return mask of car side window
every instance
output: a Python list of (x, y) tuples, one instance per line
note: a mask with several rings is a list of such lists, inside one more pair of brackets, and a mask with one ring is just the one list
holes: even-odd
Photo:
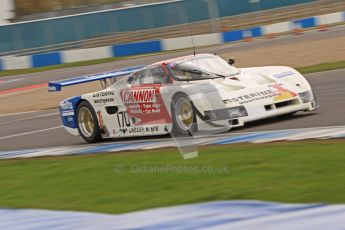
[(162, 66), (156, 66), (149, 68), (145, 71), (144, 76), (142, 83), (143, 84), (164, 84), (168, 82), (168, 78), (167, 74), (163, 68)]
[(169, 82), (167, 74), (163, 68), (162, 66), (155, 66), (137, 72), (128, 77), (127, 83), (136, 85), (143, 84), (164, 84), (168, 82)]
[(136, 85), (141, 84), (142, 77), (144, 73), (145, 70), (141, 70), (141, 71), (136, 72), (129, 76), (128, 80), (127, 81), (128, 84), (132, 84)]
[(141, 80), (141, 84), (154, 84), (154, 80), (151, 73), (150, 69), (147, 69), (143, 74), (143, 76)]

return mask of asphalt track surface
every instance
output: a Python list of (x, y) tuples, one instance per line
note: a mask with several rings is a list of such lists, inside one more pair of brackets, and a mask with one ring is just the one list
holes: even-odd
[[(312, 86), (320, 104), (320, 108), (315, 112), (300, 112), (289, 118), (274, 118), (251, 123), (242, 128), (232, 129), (230, 133), (287, 129), (330, 126), (345, 125), (345, 70), (336, 70), (305, 75)], [(60, 146), (84, 145), (85, 143), (80, 137), (76, 137), (67, 133), (61, 125), (59, 115), (57, 109), (52, 110), (8, 115), (0, 115), (0, 151), (47, 147)], [(124, 60), (85, 67), (79, 67), (32, 74), (4, 77), (0, 78), (0, 91), (20, 87), (43, 83), (49, 81), (58, 80), (72, 77), (117, 69), (135, 65), (148, 64), (157, 61), (190, 54), (190, 51), (180, 51), (182, 52), (169, 53)], [(326, 33), (321, 33), (316, 31), (305, 34), (301, 37), (297, 36), (283, 36), (271, 41), (263, 40), (258, 40), (252, 43), (240, 43), (236, 45), (226, 45), (208, 48), (198, 49), (198, 52), (215, 52), (219, 54), (226, 53), (239, 49), (249, 49), (254, 46), (268, 46), (274, 44), (288, 44), (296, 39), (313, 39), (317, 40), (329, 37), (344, 36), (345, 27), (338, 27)], [(123, 139), (111, 141), (131, 142), (139, 140), (144, 138), (121, 138)], [(167, 136), (161, 137), (149, 137), (144, 139), (154, 140), (156, 138), (170, 138)]]

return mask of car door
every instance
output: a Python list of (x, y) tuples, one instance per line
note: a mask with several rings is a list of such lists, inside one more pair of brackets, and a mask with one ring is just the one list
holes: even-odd
[(163, 100), (161, 92), (161, 88), (167, 84), (169, 84), (169, 77), (167, 73), (162, 66), (153, 66), (145, 69), (136, 74), (136, 75), (129, 84), (130, 85), (128, 89), (121, 92), (121, 96), (124, 104), (127, 108), (127, 112), (136, 126), (141, 125), (152, 125), (163, 124), (171, 122), (171, 119), (169, 115)]

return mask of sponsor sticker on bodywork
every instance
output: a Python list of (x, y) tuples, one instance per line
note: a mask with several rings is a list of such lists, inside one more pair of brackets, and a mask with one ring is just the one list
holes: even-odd
[(277, 84), (274, 85), (271, 85), (272, 89), (269, 89), (252, 93), (246, 94), (228, 99), (228, 101), (241, 104), (246, 104), (261, 100), (267, 99), (272, 97), (274, 101), (278, 101), (286, 99), (293, 97), (295, 97), (297, 94)]
[(271, 89), (267, 89), (267, 90), (260, 91), (253, 93), (243, 95), (231, 98), (228, 100), (231, 102), (242, 104), (245, 104), (264, 99), (271, 98), (277, 95), (277, 93)]
[(291, 98), (297, 96), (297, 94), (279, 85), (273, 85), (272, 87), (276, 89), (275, 93), (276, 93), (277, 96), (272, 99), (275, 101), (279, 101)]
[(273, 75), (274, 78), (282, 78), (287, 76), (294, 75), (294, 72), (292, 71), (286, 71), (284, 72), (278, 73)]
[(121, 95), (122, 99), (125, 104), (138, 103), (144, 103), (155, 102), (156, 100), (155, 93), (155, 89), (139, 89), (135, 90), (126, 90), (122, 91)]
[(67, 100), (60, 103), (60, 105), (61, 115), (64, 116), (73, 116), (75, 113), (73, 108), (73, 104), (69, 101)]

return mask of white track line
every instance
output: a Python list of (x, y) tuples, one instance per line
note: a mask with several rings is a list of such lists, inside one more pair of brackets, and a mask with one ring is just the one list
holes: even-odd
[(27, 135), (32, 134), (43, 132), (44, 132), (56, 129), (62, 128), (64, 126), (55, 126), (57, 127), (53, 127), (45, 129), (44, 129), (33, 131), (27, 132), (16, 134), (11, 135), (2, 137), (0, 137), (0, 140), (7, 139), (15, 137)]
[(13, 79), (2, 81), (0, 81), (0, 84), (5, 84), (19, 81), (23, 80), (23, 78), (16, 78), (18, 79)]
[(0, 125), (12, 123), (23, 121), (30, 120), (37, 118), (45, 117), (50, 116), (56, 115), (60, 113), (51, 113), (49, 114), (45, 114), (33, 117), (24, 118), (16, 120), (10, 121), (8, 121), (0, 123)]
[(44, 112), (44, 110), (40, 110), (42, 111), (28, 111), (24, 112), (12, 113), (4, 114), (0, 114), (0, 117), (10, 116), (23, 115), (21, 114), (33, 113)]

